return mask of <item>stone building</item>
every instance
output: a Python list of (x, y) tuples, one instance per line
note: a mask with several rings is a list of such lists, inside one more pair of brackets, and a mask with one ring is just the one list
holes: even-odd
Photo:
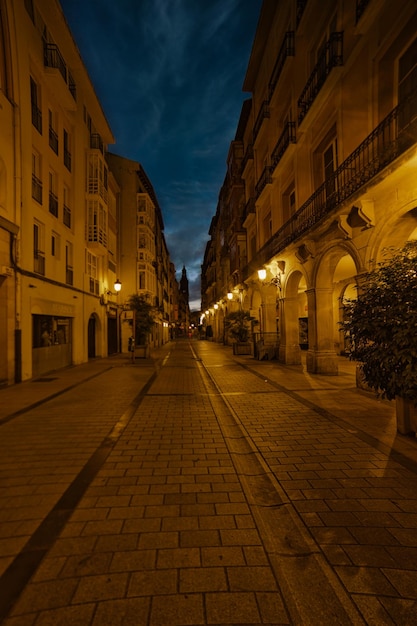
[(340, 330), (343, 298), (354, 297), (362, 274), (380, 262), (388, 246), (399, 247), (417, 235), (417, 7), (412, 0), (394, 3), (389, 0), (359, 0), (347, 3), (337, 0), (264, 0), (242, 89), (252, 96), (244, 103), (237, 132), (227, 159), (227, 173), (211, 228), (202, 269), (202, 301), (214, 323), (218, 340), (222, 338), (222, 321), (228, 309), (241, 306), (257, 318), (257, 337), (273, 339), (280, 362), (298, 365), (304, 348), (308, 372), (334, 375), (338, 370), (338, 356), (345, 352), (344, 338)]
[[(151, 183), (142, 166), (136, 162), (109, 152), (106, 159), (110, 169), (116, 180), (120, 189), (119, 206), (119, 233), (120, 257), (119, 266), (120, 274), (123, 278), (123, 295), (120, 294), (121, 303), (126, 305), (129, 296), (136, 293), (143, 296), (155, 309), (155, 325), (150, 340), (151, 346), (160, 346), (170, 339), (170, 329), (174, 316), (172, 271), (170, 259), (164, 235), (164, 224), (161, 210)], [(129, 317), (122, 313), (121, 335), (122, 352), (127, 348), (131, 330), (127, 321)]]
[[(125, 291), (120, 250), (124, 249), (119, 230), (119, 207), (122, 191), (106, 160), (107, 146), (115, 141), (113, 135), (59, 4), (58, 0), (0, 0), (0, 386), (36, 377), (58, 368), (124, 350), (121, 333), (121, 312)], [(158, 342), (168, 338), (170, 267), (168, 250), (160, 227), (154, 241), (154, 257), (146, 261), (145, 276), (153, 281), (151, 291), (158, 309)], [(125, 262), (127, 288), (136, 289), (136, 282)], [(156, 205), (149, 189), (143, 189), (143, 203)], [(155, 225), (161, 225), (160, 209), (155, 214)], [(145, 188), (150, 184), (145, 174), (142, 183)], [(138, 213), (134, 205), (134, 221)]]

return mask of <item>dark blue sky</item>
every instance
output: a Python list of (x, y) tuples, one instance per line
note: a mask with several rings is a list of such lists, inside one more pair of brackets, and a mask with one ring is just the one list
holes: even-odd
[(60, 0), (63, 10), (116, 140), (110, 151), (141, 163), (154, 187), (163, 215), (167, 245), (179, 277), (184, 264), (190, 284), (190, 304), (193, 309), (200, 308), (200, 271), (211, 218), (215, 214), (218, 196), (226, 171), (226, 160), (230, 142), (234, 136), (243, 100), (249, 97), (242, 87), (262, 2), (257, 0)]

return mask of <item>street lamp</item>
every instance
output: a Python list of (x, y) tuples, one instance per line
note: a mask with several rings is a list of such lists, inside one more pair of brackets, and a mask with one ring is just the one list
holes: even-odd
[(122, 284), (119, 279), (117, 279), (114, 284), (114, 289), (116, 292), (116, 293), (120, 292), (122, 285)]

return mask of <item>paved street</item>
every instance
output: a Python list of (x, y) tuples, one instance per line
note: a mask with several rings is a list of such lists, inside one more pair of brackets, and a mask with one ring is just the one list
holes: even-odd
[(164, 626), (211, 624), (377, 625), (412, 625), (417, 623), (417, 439), (396, 435), (394, 406), (355, 388), (354, 365), (341, 358), (339, 377), (311, 376), (301, 367), (285, 367), (274, 361), (259, 362), (248, 356), (232, 357), (231, 348), (205, 341), (178, 340), (134, 363), (120, 355), (59, 371), (0, 391), (0, 623), (6, 626)]

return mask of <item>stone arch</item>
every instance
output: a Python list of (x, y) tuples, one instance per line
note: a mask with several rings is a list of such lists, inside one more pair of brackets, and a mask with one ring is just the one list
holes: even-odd
[(309, 344), (307, 356), (307, 368), (309, 372), (331, 375), (337, 375), (338, 371), (337, 356), (344, 353), (345, 348), (339, 323), (342, 319), (341, 299), (346, 290), (352, 288), (356, 283), (356, 275), (363, 270), (363, 262), (358, 252), (351, 242), (341, 242), (331, 245), (324, 250), (317, 259), (313, 269), (312, 286), (308, 291), (308, 312)]
[(279, 329), (280, 337), (279, 360), (287, 364), (301, 364), (301, 349), (306, 349), (308, 346), (308, 318), (307, 287), (307, 279), (304, 273), (299, 268), (290, 270), (283, 286), (283, 291), (280, 293), (278, 314), (279, 318)]

